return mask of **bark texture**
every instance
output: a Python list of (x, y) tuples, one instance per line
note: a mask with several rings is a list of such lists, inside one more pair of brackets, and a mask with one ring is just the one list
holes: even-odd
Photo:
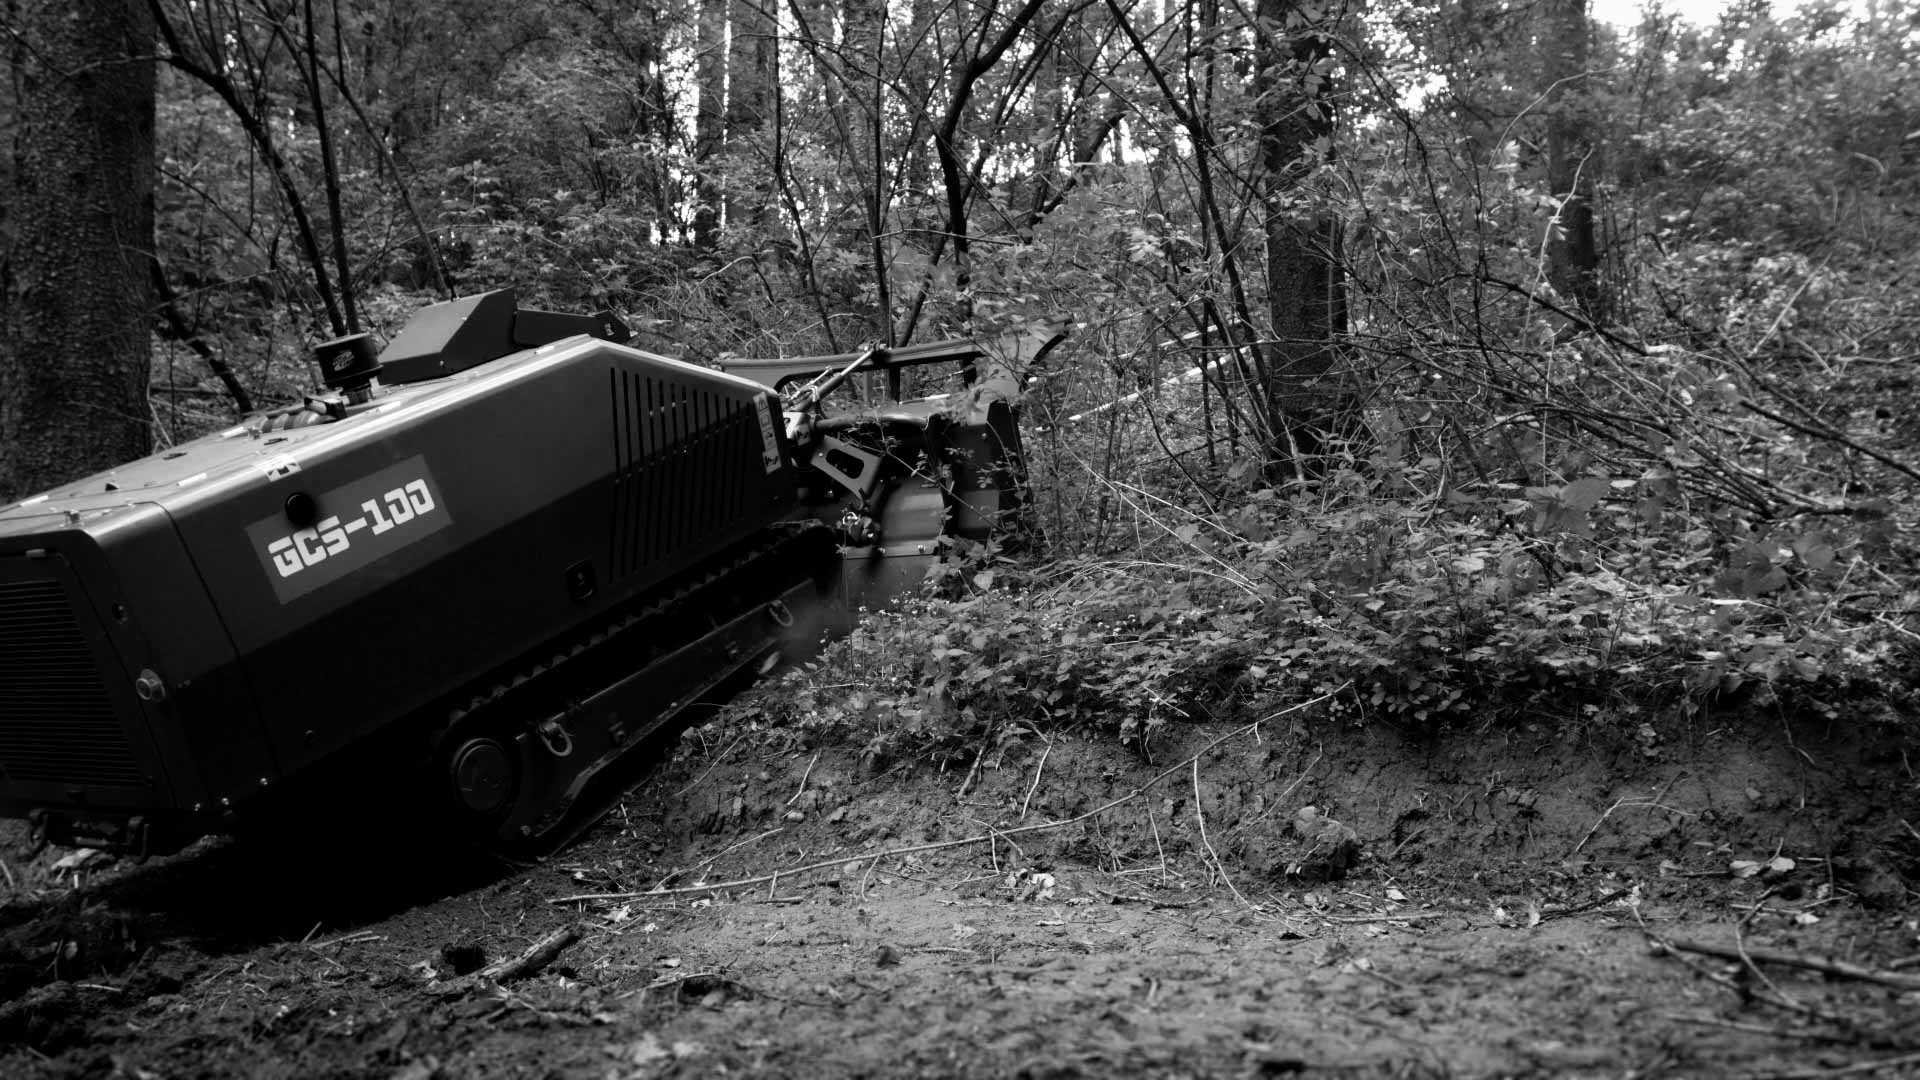
[(696, 248), (711, 251), (716, 246), (720, 227), (723, 195), (718, 180), (720, 165), (718, 158), (724, 146), (726, 99), (727, 49), (726, 44), (727, 0), (701, 0), (698, 17), (695, 64), (698, 104), (696, 115), (694, 157), (698, 175), (696, 186), (697, 203), (693, 220), (693, 237)]
[(17, 33), (5, 47), (18, 110), (10, 141), (11, 189), (3, 193), (10, 244), (0, 255), (0, 499), (14, 498), (146, 453), (149, 448), (149, 321), (152, 313), (153, 165), (155, 110), (154, 26), (146, 0), (8, 0), (8, 21)]
[(1587, 106), (1587, 72), (1590, 62), (1591, 31), (1587, 0), (1542, 0), (1540, 12), (1547, 81), (1549, 187), (1561, 206), (1548, 243), (1549, 278), (1557, 292), (1591, 320), (1604, 322), (1608, 316), (1606, 297), (1602, 288), (1594, 209), (1595, 140)]
[(1344, 281), (1340, 259), (1340, 221), (1317, 207), (1304, 188), (1322, 160), (1330, 154), (1335, 122), (1327, 37), (1337, 13), (1329, 0), (1260, 0), (1256, 80), (1266, 215), (1266, 272), (1272, 339), (1267, 348), (1269, 412), (1277, 427), (1275, 453), (1299, 465), (1299, 457), (1319, 453), (1340, 422), (1339, 396), (1327, 380), (1335, 366), (1337, 338), (1345, 331)]

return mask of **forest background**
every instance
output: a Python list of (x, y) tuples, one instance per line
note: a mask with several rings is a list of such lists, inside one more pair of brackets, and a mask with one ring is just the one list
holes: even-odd
[(0, 72), (0, 498), (14, 498), (214, 428), (310, 387), (309, 347), (350, 331), (389, 334), (426, 302), (508, 285), (540, 307), (623, 312), (648, 346), (692, 360), (819, 353), (956, 336), (1012, 341), (1068, 318), (1073, 336), (1027, 377), (1028, 448), (1045, 553), (959, 552), (930, 622), (876, 620), (845, 648), (877, 693), (791, 701), (792, 715), (938, 754), (1049, 723), (1089, 723), (1145, 744), (1159, 725), (1260, 697), (1339, 693), (1342, 712), (1428, 728), (1525, 712), (1649, 732), (1647, 717), (1738, 698), (1839, 714), (1854, 696), (1911, 685), (1916, 658), (1912, 515), (1920, 161), (1920, 9), (1906, 0), (1783, 10), (1746, 0), (1702, 26), (1650, 9), (1631, 27), (1594, 22), (1584, 0), (1349, 3), (1345, 0), (791, 0), (551, 0), (6, 0)]

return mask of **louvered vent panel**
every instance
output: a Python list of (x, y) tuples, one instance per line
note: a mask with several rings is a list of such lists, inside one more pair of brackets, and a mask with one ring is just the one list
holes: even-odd
[(11, 780), (87, 786), (128, 786), (143, 779), (64, 588), (57, 580), (0, 582), (0, 773)]
[(758, 423), (750, 403), (647, 374), (615, 369), (611, 374), (614, 456), (614, 495), (611, 513), (609, 568), (614, 581), (642, 571), (648, 566), (711, 540), (754, 511), (750, 501), (758, 493), (762, 464)]

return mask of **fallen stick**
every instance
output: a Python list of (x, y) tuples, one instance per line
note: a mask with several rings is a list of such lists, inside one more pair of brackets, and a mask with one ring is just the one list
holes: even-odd
[(382, 940), (383, 936), (369, 930), (361, 930), (325, 941), (315, 943), (309, 947), (313, 949), (321, 949), (342, 946), (350, 943)]
[[(1756, 979), (1777, 997), (1782, 1000), (1798, 1004), (1793, 998), (1762, 970), (1749, 951), (1744, 936), (1744, 928), (1757, 913), (1757, 910), (1748, 914), (1733, 927), (1734, 948), (1743, 966)], [(1773, 888), (1769, 887), (1759, 899), (1761, 904), (1774, 892)]]
[(1618, 799), (1603, 813), (1574, 846), (1565, 858), (1570, 859), (1580, 851), (1594, 836), (1603, 824), (1617, 811), (1625, 807), (1644, 808), (1648, 807), (1666, 810), (1671, 813), (1684, 813), (1662, 805), (1660, 801), (1685, 773), (1670, 778), (1657, 793), (1649, 797), (1637, 797), (1623, 796)]
[(1600, 908), (1629, 895), (1630, 889), (1619, 889), (1593, 900), (1579, 904), (1543, 912), (1541, 921), (1569, 916)]
[[(697, 865), (696, 869), (703, 874), (719, 860), (738, 850), (784, 831), (785, 826), (778, 826), (746, 839), (736, 842), (712, 857)], [(683, 872), (676, 870), (663, 877), (662, 881), (669, 880)]]
[(1160, 882), (1162, 886), (1167, 886), (1169, 877), (1167, 859), (1150, 805), (1141, 807), (1147, 818), (1156, 846), (1159, 862)]
[(551, 964), (568, 948), (579, 941), (582, 935), (581, 926), (574, 924), (555, 931), (539, 939), (516, 957), (489, 965), (475, 974), (476, 981), (506, 983), (533, 976)]
[(964, 799), (974, 780), (980, 773), (986, 751), (990, 745), (997, 723), (997, 717), (990, 720), (984, 731), (978, 751), (971, 767), (955, 797), (957, 801)]
[(1882, 1059), (1862, 1061), (1843, 1066), (1830, 1068), (1814, 1068), (1795, 1071), (1752, 1074), (1750, 1080), (1823, 1080), (1828, 1077), (1835, 1077), (1868, 1073), (1920, 1064), (1920, 1052)]
[(1196, 757), (1191, 764), (1194, 796), (1194, 808), (1195, 818), (1203, 845), (1224, 882), (1245, 908), (1254, 907), (1240, 891), (1232, 880), (1207, 835), (1199, 777), (1198, 760)]
[(1051, 740), (1047, 740), (1042, 754), (1036, 767), (1032, 782), (1023, 801), (1019, 816), (1023, 820), (1027, 812), (1034, 794), (1037, 789), (1045, 765), (1052, 748)]
[[(1687, 956), (1667, 941), (1653, 934), (1645, 925), (1641, 919), (1643, 932), (1656, 955), (1669, 957), (1697, 975), (1740, 995), (1743, 1000), (1750, 999), (1842, 1026), (1847, 1026), (1846, 1018), (1810, 1007), (1794, 1000), (1769, 996), (1766, 992), (1754, 990), (1730, 977), (1711, 970)], [(1639, 919), (1638, 908), (1633, 911)]]
[(794, 795), (789, 798), (784, 805), (791, 806), (804, 794), (808, 780), (821, 755), (821, 751), (816, 751), (805, 770)]
[(1771, 963), (1817, 971), (1832, 976), (1869, 982), (1904, 990), (1920, 991), (1920, 977), (1887, 973), (1842, 961), (1751, 947), (1746, 949), (1744, 955), (1737, 949), (1687, 941), (1682, 939), (1665, 939), (1663, 943), (1673, 949), (1739, 962), (1752, 961)]
[(827, 860), (749, 878), (697, 886), (629, 892), (580, 894), (550, 899), (549, 904), (565, 904), (590, 901), (610, 901), (706, 895), (729, 890), (766, 885), (794, 875), (863, 862), (989, 842), (993, 840), (1063, 828), (1088, 820), (1136, 799), (1163, 780), (1187, 769), (1225, 742), (1254, 731), (1263, 724), (1332, 699), (1347, 688), (1344, 684), (1335, 690), (1292, 706), (1222, 735), (1211, 741), (1197, 753), (1162, 771), (1128, 793), (1072, 818), (1000, 830), (953, 840), (934, 842)]
[(500, 985), (535, 975), (555, 961), (565, 950), (580, 940), (583, 928), (576, 923), (550, 933), (536, 941), (517, 956), (491, 964), (474, 973), (430, 984), (425, 991), (436, 997), (455, 997), (488, 985)]
[(1679, 1013), (1665, 1013), (1662, 1018), (1681, 1023), (1718, 1028), (1784, 1039), (1831, 1042), (1852, 1042), (1851, 1037), (1816, 1031), (1775, 1027), (1760, 1023), (1731, 1021), (1715, 1017), (1696, 1016)]
[(1464, 913), (1447, 911), (1431, 911), (1423, 912), (1387, 913), (1372, 915), (1321, 915), (1308, 913), (1300, 917), (1330, 923), (1355, 924), (1376, 923), (1421, 920), (1459, 915), (1464, 917)]
[(1159, 899), (1142, 894), (1130, 894), (1120, 893), (1097, 886), (1092, 886), (1091, 890), (1109, 898), (1109, 902), (1115, 904), (1130, 902), (1143, 903), (1156, 908), (1183, 908), (1202, 903), (1202, 899), (1178, 901)]

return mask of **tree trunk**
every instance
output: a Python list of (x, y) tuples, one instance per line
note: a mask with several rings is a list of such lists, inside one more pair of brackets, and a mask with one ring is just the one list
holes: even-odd
[(864, 199), (864, 230), (876, 297), (872, 319), (885, 345), (897, 344), (892, 308), (891, 257), (885, 234), (891, 196), (888, 189), (886, 163), (889, 158), (885, 125), (882, 72), (886, 49), (886, 5), (876, 0), (844, 0), (842, 53), (848, 97), (862, 106), (851, 113), (857, 118), (846, 148)]
[(675, 136), (675, 124), (668, 98), (662, 41), (666, 38), (667, 20), (662, 16), (659, 5), (640, 5), (632, 17), (637, 29), (631, 36), (630, 56), (634, 67), (634, 134), (647, 149), (642, 159), (638, 181), (653, 212), (654, 230), (664, 242), (673, 231), (675, 194), (667, 163)]
[(1035, 224), (1041, 219), (1055, 192), (1064, 186), (1059, 177), (1059, 160), (1063, 146), (1071, 146), (1072, 98), (1071, 76), (1063, 72), (1062, 40), (1067, 34), (1066, 22), (1069, 17), (1041, 24), (1036, 36), (1047, 40), (1034, 80), (1036, 99), (1032, 110), (1030, 152), (1032, 159), (1031, 187), (1027, 220)]
[(983, 18), (978, 25), (978, 39), (961, 41), (971, 55), (956, 54), (950, 97), (934, 133), (934, 144), (945, 196), (947, 215), (947, 238), (951, 248), (955, 292), (960, 295), (959, 318), (967, 323), (974, 317), (968, 289), (971, 281), (971, 239), (968, 217), (981, 171), (962, 158), (963, 150), (984, 166), (985, 154), (969, 144), (973, 141), (965, 125), (979, 80), (990, 72), (1028, 29), (1044, 5), (1043, 0), (1028, 0), (1006, 15), (1005, 24), (996, 29), (991, 18)]
[(763, 235), (779, 228), (771, 176), (774, 153), (760, 154), (752, 145), (769, 125), (774, 114), (774, 97), (779, 91), (778, 40), (774, 8), (760, 0), (733, 0), (729, 52), (729, 87), (726, 114), (725, 144), (742, 150), (730, 167), (735, 176), (751, 177), (750, 206), (728, 206), (727, 221), (751, 224)]
[(1601, 287), (1593, 205), (1594, 173), (1597, 167), (1592, 125), (1588, 115), (1587, 71), (1591, 48), (1591, 26), (1587, 12), (1587, 0), (1542, 0), (1538, 13), (1543, 22), (1540, 38), (1545, 55), (1544, 69), (1548, 115), (1548, 181), (1560, 208), (1547, 244), (1549, 278), (1557, 292), (1588, 318), (1598, 322), (1607, 319), (1606, 300)]
[(1297, 197), (1320, 163), (1330, 155), (1334, 130), (1327, 20), (1333, 17), (1325, 0), (1260, 0), (1256, 84), (1265, 217), (1267, 288), (1272, 337), (1266, 351), (1268, 414), (1275, 424), (1274, 458), (1293, 462), (1296, 473), (1304, 463), (1298, 458), (1318, 454), (1339, 425), (1341, 408), (1336, 389), (1326, 383), (1336, 357), (1336, 340), (1345, 330), (1344, 280), (1340, 258), (1340, 221), (1328, 211), (1302, 208), (1315, 200)]
[(722, 195), (717, 179), (724, 134), (727, 51), (725, 42), (727, 9), (727, 0), (700, 0), (696, 42), (696, 80), (698, 95), (695, 132), (696, 205), (694, 213), (693, 238), (695, 246), (702, 250), (711, 250), (717, 245)]
[(0, 502), (145, 454), (150, 447), (148, 391), (152, 276), (155, 97), (154, 26), (146, 0), (6, 0), (10, 76), (17, 93), (18, 121), (10, 141), (12, 189), (0, 194), (14, 241), (0, 266)]
[[(321, 76), (321, 62), (312, 0), (304, 0), (304, 55), (301, 64), (310, 101), (315, 133), (321, 153), (323, 180), (337, 281), (347, 333), (358, 334), (361, 330), (341, 196), (340, 175), (333, 134), (327, 120), (324, 85)], [(298, 54), (299, 48), (288, 38), (289, 51)]]

